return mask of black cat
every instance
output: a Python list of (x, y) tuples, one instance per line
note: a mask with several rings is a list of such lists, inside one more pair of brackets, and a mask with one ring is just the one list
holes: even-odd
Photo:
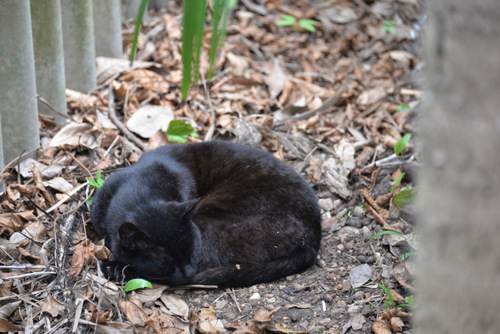
[(227, 287), (248, 286), (259, 283), (272, 281), (285, 276), (303, 271), (314, 263), (320, 245), (321, 231), (320, 211), (312, 188), (290, 167), (262, 150), (226, 142), (213, 142), (165, 146), (144, 154), (137, 164), (113, 174), (96, 193), (91, 209), (93, 226), (99, 237), (103, 238), (118, 262), (107, 262), (103, 272), (111, 279), (121, 279), (123, 266), (127, 278), (140, 277), (172, 285), (205, 284)]

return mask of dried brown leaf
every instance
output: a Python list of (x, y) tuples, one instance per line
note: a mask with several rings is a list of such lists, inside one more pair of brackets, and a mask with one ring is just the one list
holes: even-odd
[[(74, 277), (78, 276), (83, 268), (90, 262), (90, 260), (96, 258), (95, 249), (95, 245), (89, 241), (83, 242), (75, 246), (71, 262), (70, 274)], [(99, 250), (102, 252), (102, 248)]]
[(0, 332), (4, 333), (8, 332), (12, 332), (12, 331), (16, 332), (20, 332), (21, 330), (21, 328), (20, 327), (5, 319), (1, 318), (0, 319)]
[(119, 301), (118, 304), (119, 308), (134, 325), (140, 324), (144, 324), (146, 320), (148, 317), (146, 312), (137, 302), (129, 301)]
[(65, 310), (65, 304), (57, 300), (51, 295), (47, 295), (42, 305), (41, 310), (42, 313), (47, 313), (53, 317), (56, 317), (63, 314)]

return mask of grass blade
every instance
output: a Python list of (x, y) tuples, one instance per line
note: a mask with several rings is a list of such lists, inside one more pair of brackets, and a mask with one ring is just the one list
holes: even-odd
[(150, 0), (142, 0), (139, 9), (136, 20), (135, 25), (132, 41), (130, 55), (130, 67), (131, 65), (132, 67), (135, 56), (137, 47), (138, 38), (142, 21), (142, 19), (146, 10), (148, 4)]

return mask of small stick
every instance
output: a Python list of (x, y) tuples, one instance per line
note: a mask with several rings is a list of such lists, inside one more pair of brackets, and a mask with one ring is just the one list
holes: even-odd
[(144, 143), (125, 127), (125, 125), (118, 119), (114, 105), (114, 100), (113, 87), (110, 85), (108, 89), (108, 99), (109, 115), (111, 120), (127, 138), (129, 138), (139, 149), (139, 151), (144, 151), (148, 148)]
[(238, 302), (233, 288), (229, 288), (225, 290), (229, 293), (229, 294), (233, 300), (239, 312), (241, 313), (242, 311)]

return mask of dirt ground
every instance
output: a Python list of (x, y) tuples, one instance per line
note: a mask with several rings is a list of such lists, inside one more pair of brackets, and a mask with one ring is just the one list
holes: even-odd
[[(70, 124), (61, 129), (46, 115), (40, 115), (41, 147), (35, 160), (12, 161), (2, 173), (7, 188), (0, 198), (0, 311), (1, 332), (52, 333), (176, 333), (180, 332), (295, 333), (411, 333), (411, 301), (415, 271), (411, 254), (415, 249), (413, 204), (395, 205), (397, 195), (415, 187), (414, 180), (418, 161), (412, 139), (402, 154), (395, 155), (394, 148), (405, 134), (414, 134), (417, 107), (421, 99), (419, 39), (423, 8), (418, 0), (394, 1), (245, 0), (236, 7), (229, 22), (227, 38), (219, 58), (215, 78), (193, 85), (186, 101), (181, 98), (180, 24), (181, 2), (172, 0), (166, 9), (153, 13), (143, 28), (139, 46), (138, 60), (132, 69), (118, 60), (98, 59), (99, 88), (89, 94), (67, 91)], [(190, 141), (223, 139), (260, 147), (293, 166), (315, 188), (323, 214), (323, 240), (316, 264), (306, 272), (271, 283), (223, 291), (208, 287), (171, 288), (154, 284), (153, 288), (125, 294), (122, 285), (104, 280), (96, 265), (98, 259), (105, 259), (109, 254), (92, 232), (87, 199), (94, 189), (87, 183), (101, 169), (104, 179), (114, 171), (136, 162), (143, 151), (167, 144), (162, 116), (185, 120), (198, 129), (199, 138)], [(316, 21), (316, 32), (276, 25), (282, 14)], [(143, 127), (129, 123), (133, 116), (152, 119)], [(124, 29), (124, 44), (128, 49), (132, 30)], [(205, 51), (201, 61), (202, 72), (208, 67)], [(370, 239), (381, 231), (395, 231)]]

